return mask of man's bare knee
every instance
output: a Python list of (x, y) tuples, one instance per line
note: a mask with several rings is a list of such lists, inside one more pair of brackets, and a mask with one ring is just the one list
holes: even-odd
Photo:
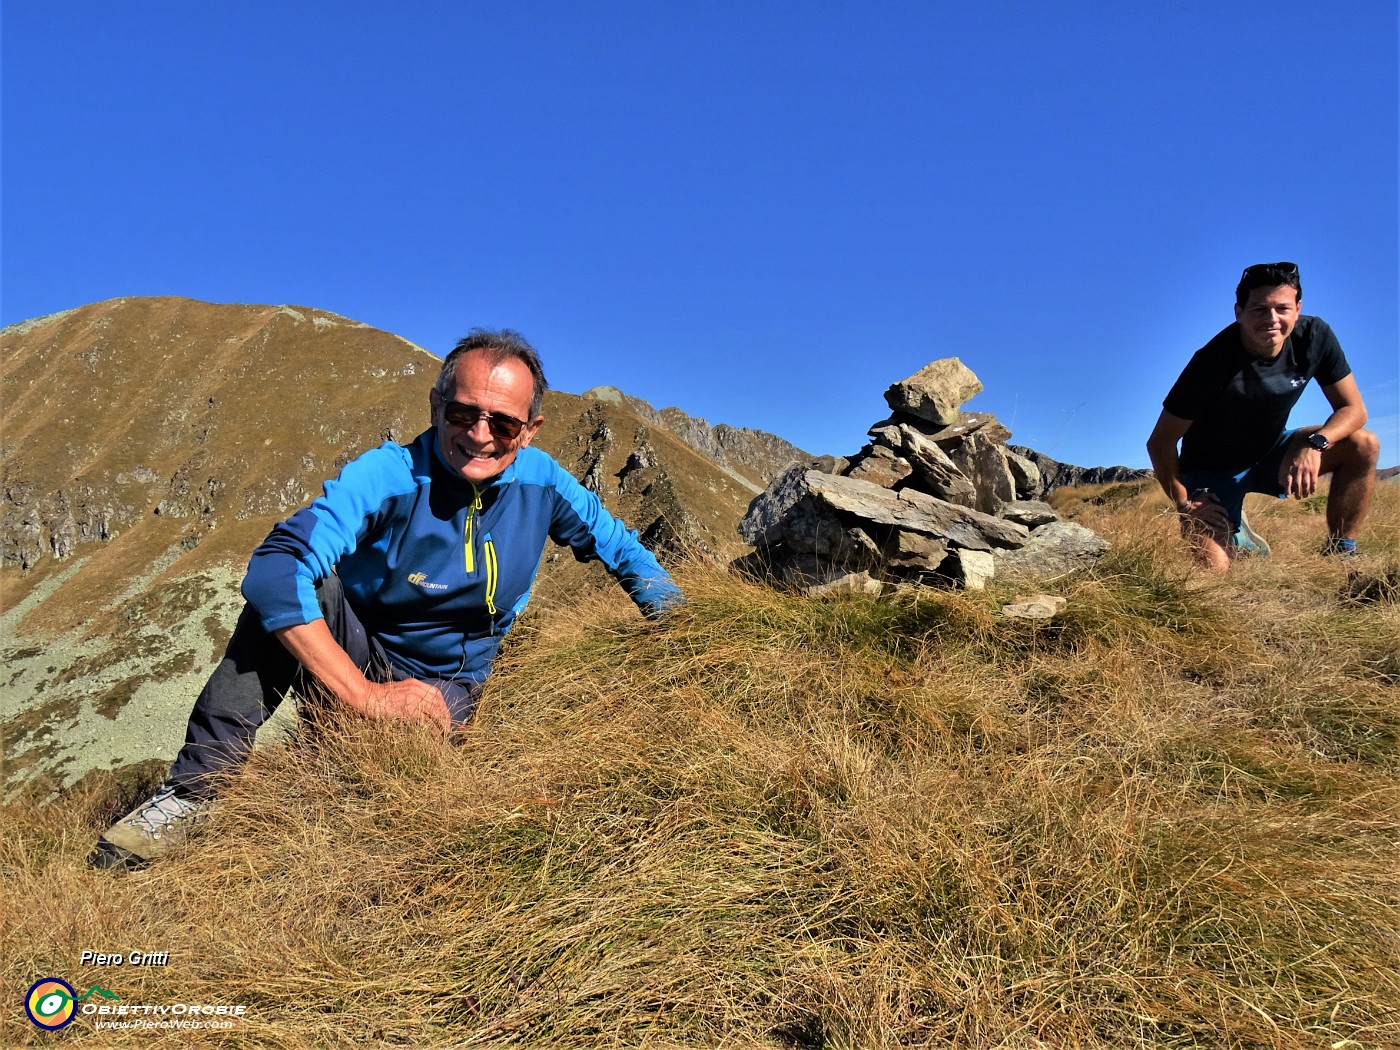
[(1218, 571), (1229, 567), (1230, 561), (1228, 528), (1222, 524), (1223, 511), (1217, 503), (1209, 502), (1179, 513), (1181, 534), (1189, 543), (1194, 559), (1201, 565)]
[(1374, 469), (1379, 459), (1380, 444), (1379, 439), (1373, 432), (1365, 429), (1360, 429), (1349, 435), (1347, 441), (1354, 443), (1357, 448), (1357, 453), (1367, 466)]
[(1327, 472), (1338, 469), (1351, 470), (1374, 470), (1379, 460), (1380, 443), (1378, 438), (1371, 430), (1359, 429), (1333, 445), (1327, 452), (1334, 453), (1324, 465)]

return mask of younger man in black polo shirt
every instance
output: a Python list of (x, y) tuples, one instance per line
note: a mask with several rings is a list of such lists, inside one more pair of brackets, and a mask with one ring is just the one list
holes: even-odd
[[(1247, 491), (1302, 499), (1314, 494), (1320, 475), (1332, 474), (1326, 517), (1329, 533), (1325, 553), (1352, 554), (1373, 491), (1379, 440), (1363, 427), (1367, 417), (1362, 397), (1335, 335), (1323, 319), (1299, 314), (1301, 284), (1297, 265), (1283, 262), (1246, 267), (1236, 291), (1235, 321), (1194, 354), (1163, 402), (1164, 408), (1146, 445), (1157, 479), (1181, 516), (1182, 528), (1201, 564), (1221, 571), (1242, 554), (1267, 552), (1267, 546), (1248, 526), (1241, 507)], [(1333, 411), (1322, 424), (1287, 430), (1288, 415), (1309, 380), (1316, 378)]]

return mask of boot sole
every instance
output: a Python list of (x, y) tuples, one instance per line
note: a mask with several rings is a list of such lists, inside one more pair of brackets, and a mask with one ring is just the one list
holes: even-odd
[(103, 838), (99, 838), (93, 850), (87, 858), (88, 867), (99, 870), (117, 870), (134, 871), (144, 867), (151, 863), (150, 858), (144, 858)]

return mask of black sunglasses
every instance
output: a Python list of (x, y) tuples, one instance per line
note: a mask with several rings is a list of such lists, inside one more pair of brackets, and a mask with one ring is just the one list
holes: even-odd
[(1274, 263), (1264, 263), (1252, 265), (1245, 268), (1242, 274), (1241, 281), (1246, 280), (1255, 275), (1263, 275), (1268, 277), (1285, 279), (1298, 276), (1299, 272), (1297, 264), (1292, 262), (1282, 261)]
[(485, 418), (490, 433), (498, 440), (509, 441), (515, 440), (525, 426), (526, 422), (507, 415), (487, 412), (477, 406), (446, 400), (443, 404), (443, 414), (448, 423), (464, 430), (471, 430), (479, 420)]

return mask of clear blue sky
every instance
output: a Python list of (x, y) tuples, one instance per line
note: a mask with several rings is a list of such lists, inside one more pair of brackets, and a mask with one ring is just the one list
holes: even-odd
[[(173, 294), (220, 302), (290, 303), (324, 308), (399, 334), (441, 355), (472, 325), (517, 327), (541, 349), (553, 385), (574, 393), (602, 383), (712, 420), (773, 430), (813, 452), (852, 453), (884, 410), (883, 389), (936, 357), (959, 356), (987, 387), (971, 407), (996, 413), (1020, 441), (1069, 463), (1147, 465), (1142, 443), (1186, 357), (1232, 319), (1233, 286), (1244, 264), (1290, 258), (1302, 266), (1305, 311), (1326, 317), (1341, 337), (1383, 443), (1382, 464), (1400, 461), (1397, 236), (1397, 13), (1395, 0), (1165, 3), (485, 2), (4, 0), (3, 19), (3, 324), (116, 296)], [(1294, 420), (1321, 422), (1325, 402), (1312, 390)]]

